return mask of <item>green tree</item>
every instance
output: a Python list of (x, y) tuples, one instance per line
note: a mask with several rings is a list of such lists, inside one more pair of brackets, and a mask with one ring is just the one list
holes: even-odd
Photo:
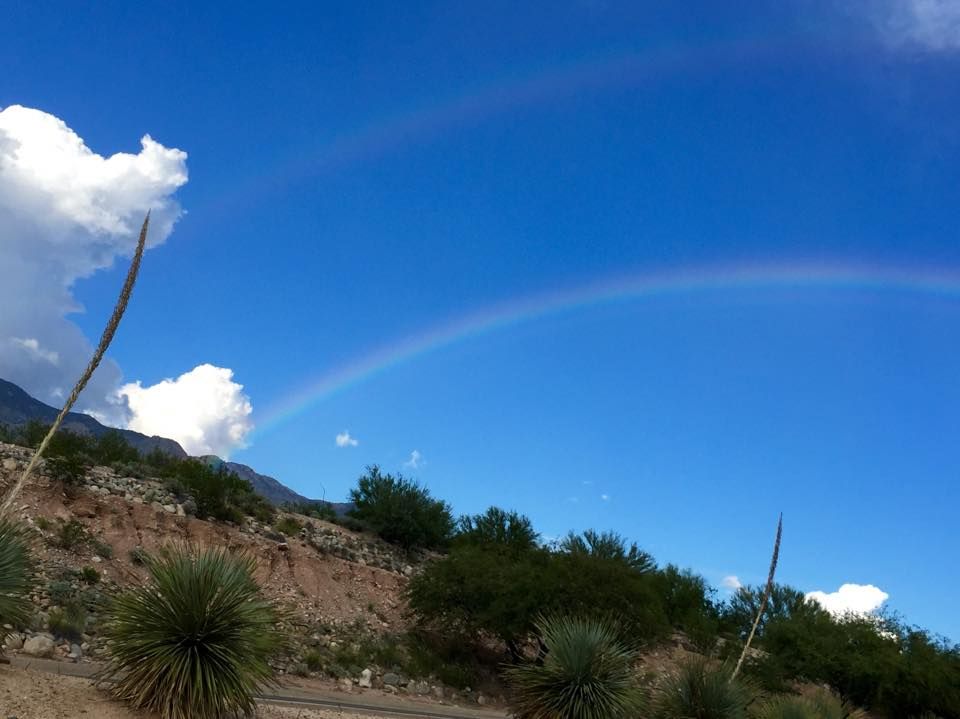
[(357, 487), (351, 490), (350, 498), (354, 506), (349, 515), (368, 525), (384, 539), (408, 549), (415, 548), (439, 549), (447, 546), (453, 533), (454, 523), (449, 504), (432, 498), (428, 490), (415, 482), (398, 475), (382, 474), (378, 466), (374, 465), (367, 468), (367, 473), (359, 478)]
[(502, 548), (514, 553), (532, 550), (537, 546), (539, 537), (529, 518), (514, 511), (506, 511), (498, 507), (489, 507), (485, 513), (471, 516), (465, 515), (458, 520), (457, 531), (454, 541), (458, 546), (466, 544)]
[(613, 531), (599, 532), (590, 528), (580, 535), (570, 532), (560, 543), (559, 547), (562, 552), (573, 555), (585, 555), (597, 558), (621, 562), (634, 570), (642, 573), (651, 572), (656, 568), (656, 564), (652, 556), (638, 547), (634, 542), (627, 546), (627, 540)]

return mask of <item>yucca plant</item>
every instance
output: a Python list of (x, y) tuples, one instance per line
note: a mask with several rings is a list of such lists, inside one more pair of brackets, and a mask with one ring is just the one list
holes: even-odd
[(634, 671), (635, 652), (620, 640), (614, 623), (605, 620), (561, 615), (541, 619), (537, 626), (547, 651), (541, 662), (510, 667), (504, 672), (511, 687), (514, 714), (525, 719), (614, 719), (637, 715), (641, 702), (641, 695)]
[(705, 658), (699, 657), (685, 662), (674, 672), (663, 678), (654, 690), (654, 709), (653, 716), (657, 719), (746, 719), (748, 707), (754, 698), (754, 692), (748, 684), (732, 677), (732, 670), (725, 665), (715, 665)]
[(282, 645), (282, 636), (277, 629), (278, 613), (253, 580), (254, 560), (250, 555), (233, 553), (221, 548), (171, 547), (145, 559), (150, 581), (118, 595), (107, 609), (104, 629), (109, 662), (97, 679), (112, 682), (115, 695), (139, 709), (158, 712), (164, 719), (213, 719), (234, 714), (248, 715), (253, 711), (255, 691), (272, 682), (273, 674), (267, 659)]
[(756, 719), (862, 719), (866, 716), (863, 711), (849, 705), (825, 690), (819, 690), (815, 693), (805, 696), (779, 696), (763, 703), (756, 714)]
[(30, 598), (32, 561), (29, 549), (29, 542), (22, 526), (8, 520), (0, 519), (0, 624), (10, 624), (17, 627), (24, 626), (28, 623), (32, 610)]

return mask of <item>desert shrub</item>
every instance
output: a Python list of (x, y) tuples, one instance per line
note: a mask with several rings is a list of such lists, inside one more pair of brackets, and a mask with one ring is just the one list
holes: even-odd
[(97, 569), (91, 566), (85, 566), (80, 570), (81, 574), (81, 579), (88, 584), (97, 584), (100, 580), (100, 574)]
[(30, 598), (32, 563), (27, 536), (22, 526), (5, 519), (0, 519), (0, 622), (19, 627), (26, 626), (32, 612), (32, 605)]
[(367, 467), (367, 473), (359, 478), (357, 487), (351, 490), (350, 497), (354, 505), (349, 515), (367, 524), (385, 540), (407, 548), (441, 548), (447, 545), (453, 533), (454, 523), (449, 505), (441, 500), (433, 499), (427, 489), (399, 475), (381, 474), (378, 466)]
[(50, 455), (46, 461), (46, 472), (53, 480), (70, 487), (76, 486), (81, 484), (87, 471), (91, 465), (79, 456)]
[(113, 549), (110, 544), (99, 539), (94, 538), (90, 540), (90, 546), (93, 552), (98, 556), (105, 559), (109, 559), (113, 557)]
[(48, 629), (56, 638), (68, 640), (74, 642), (80, 640), (86, 628), (87, 612), (83, 604), (76, 600), (68, 602), (62, 609), (54, 609), (50, 611), (48, 618)]
[(303, 661), (309, 670), (316, 672), (321, 671), (323, 667), (323, 656), (315, 650), (309, 650), (303, 657)]
[(633, 670), (635, 655), (618, 637), (615, 625), (601, 620), (562, 616), (556, 616), (538, 621), (538, 631), (546, 652), (541, 661), (525, 663), (507, 668), (504, 675), (512, 689), (512, 705), (516, 717), (534, 719), (613, 719), (636, 716), (642, 698)]
[(59, 579), (49, 583), (47, 587), (47, 593), (50, 599), (51, 603), (62, 606), (69, 602), (75, 595), (76, 593), (71, 582), (65, 579)]
[(168, 467), (171, 473), (167, 480), (168, 490), (180, 497), (189, 496), (195, 504), (197, 517), (203, 519), (209, 518), (240, 523), (245, 515), (251, 515), (264, 522), (272, 522), (274, 511), (267, 501), (255, 493), (251, 485), (236, 474), (227, 470), (223, 464), (213, 467), (201, 460), (188, 459), (176, 462)]
[(128, 556), (133, 565), (142, 566), (146, 565), (150, 555), (143, 547), (137, 546), (129, 551)]
[(89, 536), (84, 526), (77, 520), (72, 519), (66, 522), (61, 522), (56, 529), (52, 541), (54, 545), (62, 549), (74, 552), (78, 551), (89, 541)]
[(529, 518), (514, 511), (506, 511), (498, 507), (490, 507), (485, 513), (471, 516), (464, 515), (458, 519), (454, 543), (460, 545), (479, 545), (489, 547), (496, 546), (512, 552), (524, 552), (534, 549), (537, 545), (539, 537)]
[(47, 517), (39, 516), (35, 521), (37, 527), (42, 531), (48, 531), (53, 528), (53, 524)]
[(298, 534), (302, 528), (300, 522), (293, 517), (285, 516), (273, 524), (273, 529), (282, 534), (288, 536), (294, 536)]
[(141, 458), (140, 453), (134, 448), (130, 446), (119, 431), (109, 430), (96, 439), (92, 444), (91, 452), (96, 462), (101, 465), (108, 466), (118, 463), (129, 464), (139, 462)]
[(748, 719), (747, 709), (755, 697), (753, 690), (741, 680), (731, 680), (731, 669), (726, 665), (715, 665), (705, 658), (698, 657), (683, 664), (674, 672), (665, 676), (654, 689), (653, 704), (653, 716), (657, 719), (674, 719), (692, 717), (699, 719)]
[(118, 595), (108, 609), (103, 633), (107, 640), (108, 663), (99, 678), (114, 681), (113, 692), (137, 708), (159, 713), (165, 719), (185, 719), (196, 716), (219, 717), (230, 713), (251, 714), (254, 708), (254, 692), (273, 678), (268, 659), (281, 645), (276, 609), (265, 599), (253, 578), (254, 560), (248, 555), (233, 554), (221, 548), (204, 549), (170, 548), (147, 560), (151, 582)]
[(834, 695), (824, 690), (820, 690), (805, 696), (778, 696), (763, 702), (755, 713), (756, 719), (865, 719), (865, 713), (843, 701)]

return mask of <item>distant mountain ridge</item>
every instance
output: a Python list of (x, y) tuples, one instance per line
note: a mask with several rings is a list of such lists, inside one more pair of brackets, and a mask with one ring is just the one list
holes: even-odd
[[(274, 505), (297, 504), (329, 505), (337, 514), (343, 515), (352, 508), (352, 504), (309, 499), (287, 487), (273, 477), (258, 473), (249, 466), (233, 462), (226, 462), (213, 454), (197, 458), (216, 466), (224, 463), (227, 468), (251, 484), (254, 490)], [(72, 432), (99, 437), (110, 431), (116, 431), (133, 447), (143, 455), (157, 449), (177, 458), (184, 459), (190, 455), (174, 440), (157, 436), (149, 436), (130, 430), (112, 428), (104, 425), (91, 416), (74, 412), (69, 412), (61, 427)], [(34, 398), (16, 384), (0, 378), (0, 424), (19, 428), (34, 419), (49, 424), (58, 416), (59, 410)]]
[[(107, 427), (91, 416), (70, 411), (65, 418), (62, 427), (71, 432), (99, 437), (111, 431), (119, 432), (128, 443), (143, 455), (157, 449), (177, 458), (185, 458), (189, 455), (176, 441), (158, 436), (149, 436), (130, 430)], [(16, 384), (0, 378), (0, 423), (15, 427), (22, 426), (34, 419), (49, 424), (56, 420), (59, 410), (34, 398)]]

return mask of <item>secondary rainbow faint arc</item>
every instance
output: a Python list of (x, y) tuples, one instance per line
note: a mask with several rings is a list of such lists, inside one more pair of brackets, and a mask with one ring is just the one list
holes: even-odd
[(329, 371), (288, 395), (263, 414), (253, 435), (261, 435), (302, 413), (323, 400), (377, 376), (397, 366), (451, 345), (552, 315), (618, 302), (628, 302), (664, 296), (743, 290), (823, 289), (840, 291), (899, 292), (960, 300), (960, 270), (909, 270), (855, 266), (790, 265), (786, 266), (761, 266), (703, 267), (655, 273), (608, 277), (572, 287), (539, 293), (492, 305), (381, 347), (347, 364)]

